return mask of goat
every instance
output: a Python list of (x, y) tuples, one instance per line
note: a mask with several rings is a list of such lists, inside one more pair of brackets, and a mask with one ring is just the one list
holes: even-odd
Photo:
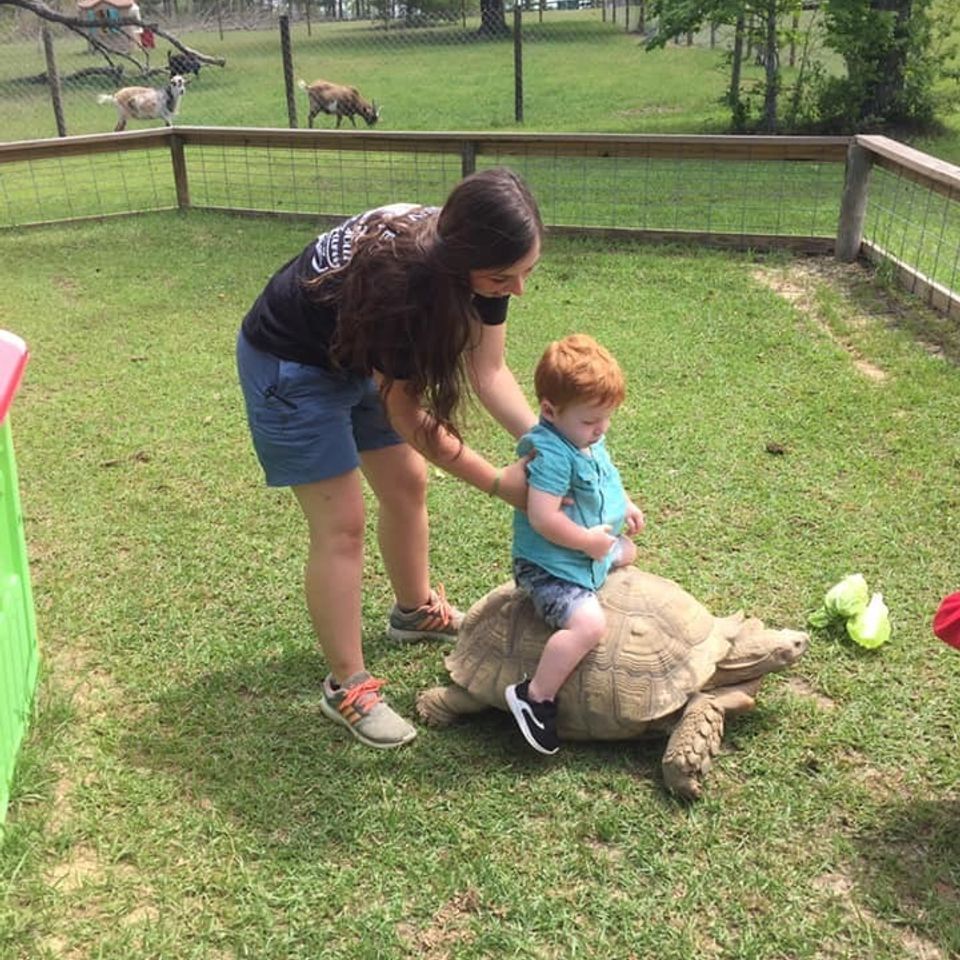
[(118, 110), (118, 121), (114, 132), (125, 130), (128, 119), (163, 119), (167, 126), (172, 126), (172, 117), (178, 113), (181, 99), (185, 91), (186, 81), (183, 76), (174, 75), (163, 89), (135, 86), (122, 88), (113, 94), (102, 94), (98, 96), (98, 103), (103, 104), (113, 102)]
[(195, 56), (191, 54), (181, 53), (176, 53), (168, 50), (167, 57), (168, 71), (171, 77), (177, 75), (186, 76), (189, 72), (198, 78), (201, 66), (201, 61)]
[(301, 79), (297, 85), (305, 91), (309, 99), (310, 107), (308, 124), (312, 129), (314, 117), (321, 112), (336, 116), (336, 127), (339, 128), (343, 117), (348, 117), (355, 128), (355, 115), (360, 115), (370, 127), (376, 124), (380, 116), (380, 110), (375, 101), (369, 102), (353, 87), (336, 84), (323, 80), (317, 80), (308, 85)]

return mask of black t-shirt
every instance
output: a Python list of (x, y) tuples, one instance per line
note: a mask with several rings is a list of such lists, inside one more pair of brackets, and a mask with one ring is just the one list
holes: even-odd
[[(317, 303), (311, 299), (304, 288), (304, 282), (348, 263), (351, 257), (354, 237), (373, 213), (395, 209), (387, 206), (352, 217), (320, 236), (273, 275), (243, 320), (242, 331), (247, 340), (256, 348), (284, 359), (330, 369), (329, 347), (336, 328), (337, 314), (335, 306)], [(475, 296), (473, 302), (481, 321), (487, 325), (500, 325), (506, 320), (509, 297), (493, 298)], [(437, 207), (411, 208), (407, 205), (398, 205), (397, 210), (410, 211), (413, 217), (422, 212), (423, 217), (436, 215)], [(403, 358), (384, 358), (393, 373), (406, 367)]]

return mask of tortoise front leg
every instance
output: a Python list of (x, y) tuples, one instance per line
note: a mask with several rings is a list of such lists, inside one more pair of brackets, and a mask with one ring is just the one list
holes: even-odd
[(669, 738), (662, 762), (664, 780), (668, 789), (687, 800), (697, 799), (701, 795), (703, 779), (710, 768), (713, 758), (719, 751), (724, 731), (724, 718), (727, 713), (733, 715), (753, 710), (760, 677), (741, 684), (719, 688), (707, 694), (698, 694), (690, 700), (678, 724)]
[(679, 722), (670, 737), (662, 761), (662, 770), (665, 783), (670, 791), (687, 800), (698, 799), (701, 793), (701, 781), (708, 771), (714, 757), (719, 750), (724, 728), (724, 711), (708, 696), (696, 695), (688, 704)]
[(444, 687), (435, 687), (422, 691), (417, 697), (416, 708), (419, 715), (429, 726), (440, 727), (451, 725), (463, 715), (480, 712), (488, 708), (488, 705), (472, 696), (466, 689), (455, 684)]

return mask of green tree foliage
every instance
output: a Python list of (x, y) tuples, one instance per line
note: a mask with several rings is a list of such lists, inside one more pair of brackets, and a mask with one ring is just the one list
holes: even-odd
[(781, 87), (779, 49), (785, 35), (778, 24), (788, 20), (800, 7), (800, 0), (653, 0), (651, 11), (658, 19), (658, 31), (645, 45), (649, 49), (660, 47), (680, 36), (698, 30), (706, 24), (733, 26), (735, 39), (730, 58), (730, 81), (724, 100), (731, 109), (731, 120), (734, 131), (744, 131), (749, 125), (748, 109), (741, 92), (742, 63), (748, 49), (755, 46), (765, 69), (763, 88), (763, 107), (760, 128), (773, 133), (777, 128), (778, 99)]
[[(819, 9), (823, 19), (824, 45), (841, 56), (847, 69), (844, 77), (828, 76), (820, 63), (802, 63), (787, 114), (792, 125), (815, 126), (822, 131), (852, 131), (897, 126), (919, 127), (930, 124), (944, 95), (943, 79), (960, 77), (952, 41), (960, 16), (956, 0), (822, 0)], [(783, 87), (778, 52), (792, 32), (796, 36), (801, 0), (652, 0), (650, 11), (658, 20), (658, 32), (645, 43), (649, 50), (710, 24), (724, 24), (734, 27), (734, 43), (729, 55), (730, 79), (724, 100), (730, 108), (732, 128), (739, 132), (756, 127), (771, 133), (779, 128), (778, 98)], [(741, 88), (742, 64), (752, 48), (758, 51), (758, 60), (765, 68), (762, 86), (762, 112), (753, 118)]]
[(847, 68), (847, 76), (825, 80), (820, 100), (820, 111), (824, 122), (842, 129), (860, 130), (894, 124), (913, 126), (929, 124), (933, 121), (937, 102), (937, 82), (950, 71), (950, 52), (944, 44), (956, 22), (956, 10), (934, 0), (826, 0), (824, 7), (827, 36), (824, 43), (842, 56)]

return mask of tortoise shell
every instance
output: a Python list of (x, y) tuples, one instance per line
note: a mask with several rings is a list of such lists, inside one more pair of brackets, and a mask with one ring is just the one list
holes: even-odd
[[(676, 711), (713, 676), (715, 665), (727, 655), (741, 617), (716, 619), (703, 605), (674, 582), (631, 566), (613, 570), (598, 595), (608, 621), (604, 639), (580, 664), (561, 689), (558, 698), (558, 732), (564, 739), (624, 739), (640, 735), (655, 721)], [(508, 582), (484, 596), (466, 614), (455, 649), (444, 659), (452, 680), (485, 704), (505, 710), (504, 688), (534, 674), (544, 644), (553, 631), (536, 614), (529, 596)]]

